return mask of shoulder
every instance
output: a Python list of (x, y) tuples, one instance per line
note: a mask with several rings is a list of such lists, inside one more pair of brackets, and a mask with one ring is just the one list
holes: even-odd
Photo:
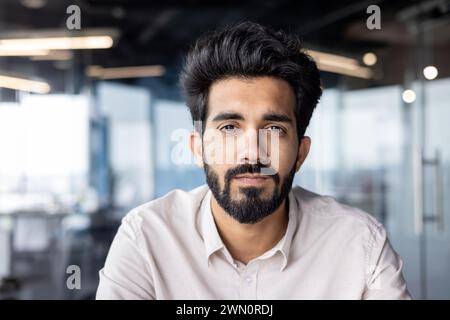
[(309, 228), (317, 228), (322, 230), (326, 229), (335, 231), (330, 234), (337, 234), (342, 237), (355, 237), (355, 235), (363, 236), (369, 244), (374, 241), (381, 240), (386, 237), (386, 231), (380, 222), (370, 214), (358, 208), (347, 205), (339, 202), (334, 197), (321, 195), (310, 191), (298, 186), (294, 186), (292, 191), (298, 202), (299, 208), (303, 215), (303, 219), (307, 222)]
[(143, 204), (133, 209), (125, 215), (122, 221), (122, 225), (126, 224), (132, 227), (136, 233), (144, 229), (161, 229), (182, 227), (186, 227), (188, 223), (194, 223), (195, 217), (199, 209), (203, 199), (209, 189), (205, 184), (192, 190), (187, 191), (176, 189), (161, 197)]

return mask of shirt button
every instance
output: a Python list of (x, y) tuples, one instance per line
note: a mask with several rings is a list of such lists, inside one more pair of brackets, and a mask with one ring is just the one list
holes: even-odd
[(253, 281), (252, 280), (250, 276), (247, 276), (245, 279), (246, 283), (249, 284)]

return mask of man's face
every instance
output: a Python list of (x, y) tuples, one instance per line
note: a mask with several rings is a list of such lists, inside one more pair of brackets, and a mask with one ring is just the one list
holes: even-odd
[(208, 98), (208, 112), (206, 118), (205, 130), (202, 139), (202, 158), (208, 184), (216, 200), (225, 211), (241, 223), (255, 223), (274, 212), (285, 200), (291, 188), (294, 175), (302, 162), (301, 158), (294, 111), (296, 102), (294, 91), (286, 81), (270, 77), (263, 77), (244, 79), (236, 77), (218, 81), (211, 86)]

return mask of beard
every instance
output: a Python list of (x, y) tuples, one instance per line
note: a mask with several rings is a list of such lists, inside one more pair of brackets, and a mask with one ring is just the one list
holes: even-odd
[[(234, 199), (231, 193), (231, 180), (238, 175), (248, 173), (260, 173), (265, 166), (258, 164), (245, 164), (229, 169), (226, 173), (224, 179), (224, 185), (223, 189), (220, 188), (219, 177), (217, 173), (205, 162), (204, 167), (207, 183), (219, 205), (232, 217), (239, 222), (245, 224), (252, 224), (257, 223), (277, 210), (287, 197), (292, 187), (292, 183), (295, 175), (295, 164), (288, 174), (282, 180), (277, 172), (269, 176), (274, 182), (274, 188), (268, 197), (262, 197), (262, 193), (264, 192), (264, 188), (254, 187), (239, 187), (239, 191), (242, 195), (241, 199)], [(288, 206), (288, 201), (285, 205)]]

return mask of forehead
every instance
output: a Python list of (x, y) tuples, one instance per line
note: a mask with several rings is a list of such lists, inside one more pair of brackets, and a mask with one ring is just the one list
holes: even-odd
[(293, 117), (296, 101), (294, 91), (287, 81), (271, 77), (261, 77), (246, 79), (235, 77), (214, 82), (210, 88), (208, 98), (208, 112), (207, 119), (221, 112), (239, 112), (246, 118), (262, 116), (268, 112), (282, 113)]

